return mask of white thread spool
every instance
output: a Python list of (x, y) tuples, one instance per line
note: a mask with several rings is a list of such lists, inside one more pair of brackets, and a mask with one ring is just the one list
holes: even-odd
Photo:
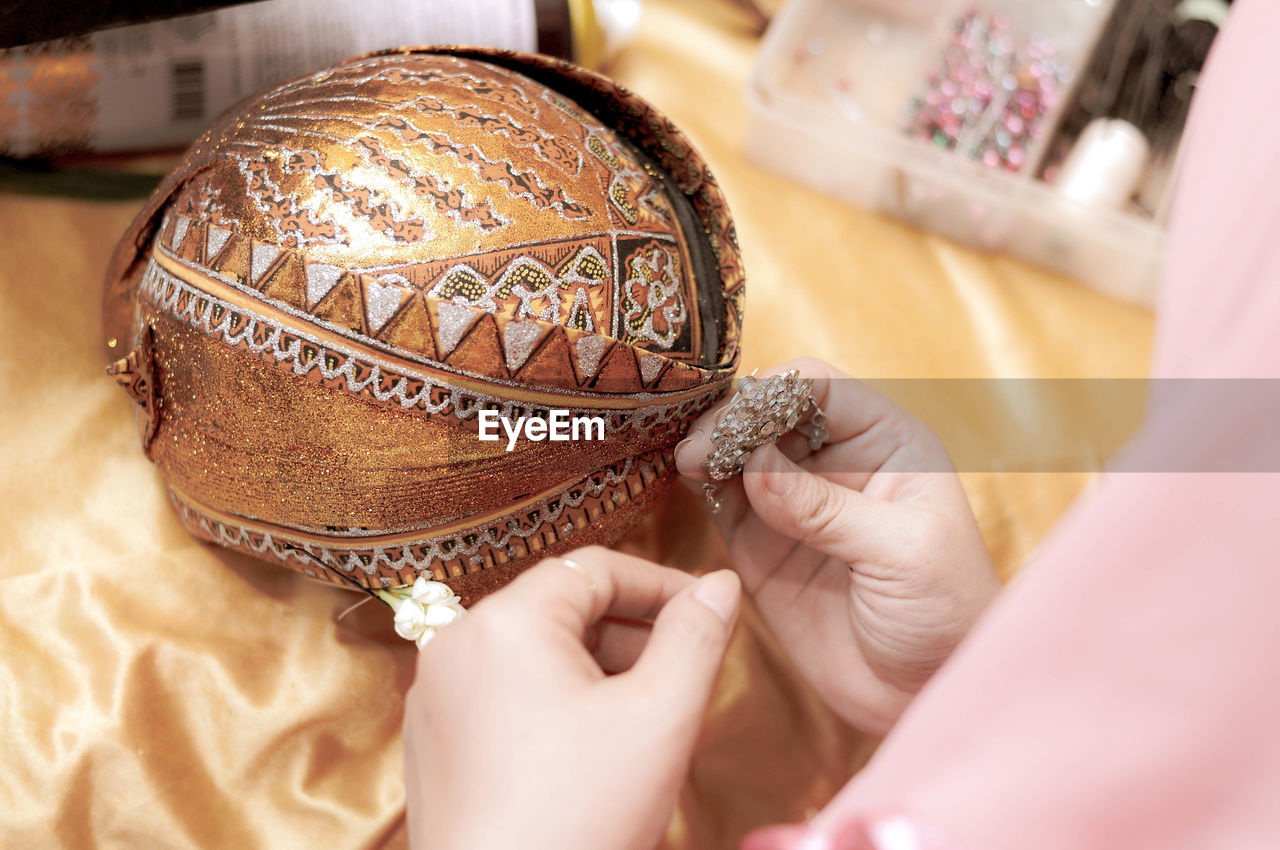
[(1079, 203), (1112, 209), (1122, 208), (1133, 194), (1145, 170), (1150, 151), (1149, 144), (1143, 134), (1132, 124), (1120, 119), (1098, 118), (1089, 123), (1079, 137), (1061, 167), (1054, 185), (1061, 195)]
[(1229, 5), (1223, 0), (1183, 0), (1174, 10), (1172, 15), (1175, 25), (1191, 20), (1201, 20), (1212, 24), (1219, 29), (1226, 25), (1230, 9)]

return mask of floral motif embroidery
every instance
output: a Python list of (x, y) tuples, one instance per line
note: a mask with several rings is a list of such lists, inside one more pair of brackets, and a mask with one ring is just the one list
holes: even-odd
[(665, 349), (670, 349), (679, 335), (687, 318), (687, 311), (681, 292), (679, 263), (670, 249), (655, 241), (647, 245), (630, 259), (622, 309), (629, 343), (643, 345), (646, 341)]

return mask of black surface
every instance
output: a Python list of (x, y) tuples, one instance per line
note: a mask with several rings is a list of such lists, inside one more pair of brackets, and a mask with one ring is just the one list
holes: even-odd
[(111, 26), (135, 23), (193, 13), (239, 4), (246, 0), (0, 0), (0, 48), (9, 47), (88, 33)]
[[(245, 3), (252, 0), (0, 0), (0, 49), (84, 34), (109, 27), (192, 14)], [(543, 53), (572, 60), (575, 56), (568, 0), (535, 0), (538, 51)]]
[(574, 45), (572, 32), (571, 17), (568, 0), (535, 0), (535, 10), (537, 21), (537, 52), (574, 61)]

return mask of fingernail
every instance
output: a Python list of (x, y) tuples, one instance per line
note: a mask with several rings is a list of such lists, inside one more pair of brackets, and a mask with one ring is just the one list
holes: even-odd
[(732, 570), (724, 569), (706, 575), (699, 579), (694, 592), (694, 598), (709, 609), (727, 625), (731, 624), (736, 616), (740, 594), (740, 579)]
[(766, 452), (764, 471), (764, 485), (769, 492), (777, 496), (786, 496), (792, 489), (795, 482), (794, 475), (800, 471), (775, 445), (769, 444), (761, 448)]
[(674, 449), (674, 455), (678, 466), (684, 465), (681, 461), (681, 453), (686, 450), (694, 439), (690, 436), (683, 439), (677, 443)]

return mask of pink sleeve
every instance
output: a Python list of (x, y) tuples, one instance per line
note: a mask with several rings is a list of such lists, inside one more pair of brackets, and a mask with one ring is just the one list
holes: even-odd
[[(872, 761), (811, 823), (748, 839), (745, 847), (850, 850), (1146, 850), (1275, 850), (1280, 841), (1280, 475), (1272, 472), (1117, 472), (1076, 505), (945, 667), (919, 696)], [(1270, 84), (1280, 79), (1280, 2), (1240, 0), (1214, 51), (1193, 114), (1170, 235), (1153, 373), (1162, 378), (1280, 378), (1280, 120)], [(1155, 407), (1127, 455), (1130, 468), (1166, 468), (1171, 458), (1232, 458), (1237, 469), (1280, 469), (1273, 459), (1280, 436), (1277, 383), (1213, 382), (1232, 401), (1218, 409)]]

